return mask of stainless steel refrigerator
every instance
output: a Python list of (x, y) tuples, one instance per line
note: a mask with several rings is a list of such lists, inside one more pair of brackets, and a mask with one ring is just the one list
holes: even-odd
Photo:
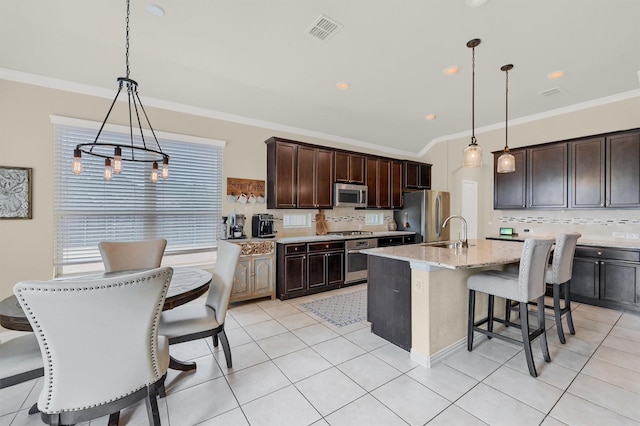
[(404, 207), (400, 210), (394, 211), (394, 218), (396, 222), (398, 230), (415, 232), (420, 236), (415, 240), (421, 239), (422, 242), (444, 241), (449, 240), (449, 227), (443, 229), (442, 224), (450, 213), (450, 193), (446, 192), (426, 190), (410, 192), (403, 193), (404, 203)]

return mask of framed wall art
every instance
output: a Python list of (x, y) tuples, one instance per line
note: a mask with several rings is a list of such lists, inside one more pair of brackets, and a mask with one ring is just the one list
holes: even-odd
[(32, 219), (32, 168), (27, 168), (0, 166), (0, 219)]

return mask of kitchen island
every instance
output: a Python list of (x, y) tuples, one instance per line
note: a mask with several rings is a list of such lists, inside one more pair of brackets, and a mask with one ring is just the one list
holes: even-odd
[[(417, 244), (364, 250), (368, 256), (369, 266), (368, 299), (368, 318), (372, 325), (372, 332), (411, 352), (411, 360), (428, 367), (466, 345), (466, 328), (468, 305), (467, 277), (475, 272), (488, 269), (503, 269), (504, 265), (520, 261), (523, 243), (489, 240), (469, 240), (469, 248), (450, 248), (424, 244)], [(476, 316), (486, 315), (486, 296), (478, 294)], [(504, 307), (502, 303), (496, 302), (496, 308)], [(501, 314), (497, 308), (496, 315)]]

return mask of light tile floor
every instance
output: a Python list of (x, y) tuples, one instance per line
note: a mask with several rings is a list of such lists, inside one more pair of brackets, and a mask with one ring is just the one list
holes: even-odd
[[(163, 425), (181, 426), (290, 425), (349, 425), (514, 425), (640, 425), (640, 316), (576, 303), (573, 312), (577, 335), (568, 335), (565, 346), (559, 343), (553, 319), (547, 318), (548, 334), (552, 363), (543, 362), (538, 342), (534, 342), (534, 356), (539, 375), (537, 379), (529, 376), (522, 348), (494, 339), (477, 341), (472, 352), (461, 350), (429, 370), (411, 362), (409, 353), (370, 333), (366, 321), (338, 329), (300, 306), (305, 301), (360, 289), (361, 285), (287, 302), (262, 300), (232, 306), (228, 314), (226, 328), (232, 348), (234, 367), (227, 370), (221, 349), (212, 347), (210, 339), (171, 346), (172, 354), (180, 359), (197, 361), (197, 372), (169, 372), (166, 383), (167, 397), (159, 401)], [(0, 426), (41, 425), (38, 415), (29, 416), (26, 411), (35, 402), (42, 383), (41, 379), (0, 390)], [(146, 409), (143, 403), (122, 412), (120, 425), (147, 425)], [(106, 425), (106, 417), (89, 423), (93, 425)]]

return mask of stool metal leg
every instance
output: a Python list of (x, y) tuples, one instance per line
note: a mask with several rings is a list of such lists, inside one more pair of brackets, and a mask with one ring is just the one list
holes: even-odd
[[(494, 308), (494, 295), (489, 294), (488, 297), (488, 308), (487, 325), (487, 329), (489, 332), (493, 332), (493, 328)], [(488, 335), (487, 336), (488, 339), (491, 339), (492, 336)]]
[(509, 299), (505, 299), (505, 326), (508, 327), (511, 325), (510, 319), (511, 315), (511, 300)]
[(538, 297), (537, 305), (538, 329), (541, 330), (540, 341), (542, 353), (544, 358), (546, 362), (550, 362), (551, 360), (549, 352), (545, 326), (544, 305), (544, 296)]
[(562, 322), (561, 317), (562, 316), (560, 302), (560, 284), (553, 284), (553, 302), (555, 319), (557, 331), (558, 336), (561, 343), (565, 344), (566, 340), (564, 335)]
[(468, 327), (467, 347), (468, 351), (472, 352), (473, 343), (473, 339), (475, 315), (475, 290), (469, 290), (469, 299), (468, 324), (467, 329)]
[(528, 367), (531, 376), (537, 377), (537, 373), (534, 362), (532, 353), (530, 336), (529, 335), (528, 312), (526, 303), (520, 303), (521, 331), (523, 342), (524, 349)]

